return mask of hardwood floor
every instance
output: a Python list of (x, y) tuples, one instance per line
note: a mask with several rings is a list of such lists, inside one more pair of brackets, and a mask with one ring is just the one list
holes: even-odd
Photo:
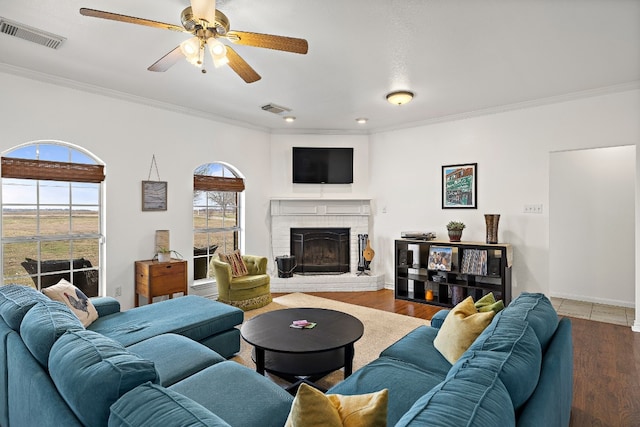
[[(623, 427), (640, 426), (640, 333), (633, 333), (629, 327), (587, 320), (571, 318), (574, 347), (574, 387), (573, 406), (570, 427), (600, 426), (605, 427)], [(309, 294), (325, 298), (425, 319), (429, 319), (442, 308), (400, 300), (395, 300), (390, 289), (373, 292), (314, 292)]]

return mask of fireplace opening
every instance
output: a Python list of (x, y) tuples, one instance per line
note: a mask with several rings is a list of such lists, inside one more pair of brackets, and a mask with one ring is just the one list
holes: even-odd
[(304, 274), (342, 274), (350, 271), (350, 228), (290, 228), (290, 236), (291, 254), (295, 256), (297, 265), (293, 273)]

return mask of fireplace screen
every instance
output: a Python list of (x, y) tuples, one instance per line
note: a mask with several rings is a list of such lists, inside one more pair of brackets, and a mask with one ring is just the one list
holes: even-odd
[(350, 228), (291, 228), (290, 232), (291, 252), (296, 258), (297, 265), (294, 272), (300, 274), (338, 274), (350, 272), (350, 245), (349, 240)]

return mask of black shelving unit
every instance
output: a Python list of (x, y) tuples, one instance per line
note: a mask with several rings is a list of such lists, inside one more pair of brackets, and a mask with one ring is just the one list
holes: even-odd
[[(395, 298), (449, 307), (468, 296), (472, 296), (475, 300), (492, 291), (496, 299), (502, 299), (506, 306), (511, 300), (512, 248), (510, 244), (487, 244), (475, 242), (455, 242), (431, 240), (400, 239), (395, 241)], [(436, 258), (444, 258), (443, 263), (435, 263)]]

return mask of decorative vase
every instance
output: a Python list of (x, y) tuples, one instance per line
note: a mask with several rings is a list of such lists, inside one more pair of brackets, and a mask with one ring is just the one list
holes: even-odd
[(500, 214), (485, 214), (486, 234), (486, 244), (498, 244), (498, 227), (500, 216)]
[(450, 242), (460, 242), (462, 234), (462, 230), (448, 230), (448, 235)]

